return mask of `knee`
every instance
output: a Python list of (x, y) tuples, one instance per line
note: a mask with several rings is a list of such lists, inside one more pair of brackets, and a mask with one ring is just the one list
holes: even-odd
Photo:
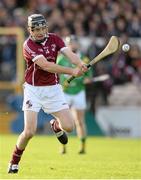
[(63, 129), (67, 132), (69, 133), (73, 131), (74, 129), (74, 124), (73, 123), (69, 123), (68, 125), (67, 123)]
[(26, 139), (30, 139), (35, 135), (35, 131), (23, 131), (23, 135)]

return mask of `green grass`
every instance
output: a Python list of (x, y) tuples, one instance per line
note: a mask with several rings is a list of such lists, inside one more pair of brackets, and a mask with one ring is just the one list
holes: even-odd
[(124, 139), (93, 137), (89, 137), (87, 141), (87, 154), (83, 155), (78, 155), (79, 145), (79, 140), (75, 137), (69, 137), (68, 153), (65, 155), (61, 155), (59, 152), (61, 147), (59, 143), (54, 136), (35, 136), (30, 142), (22, 158), (20, 165), (20, 170), (18, 174), (7, 174), (7, 164), (11, 156), (17, 137), (12, 135), (2, 135), (0, 138), (0, 179), (137, 179), (141, 178), (141, 139)]

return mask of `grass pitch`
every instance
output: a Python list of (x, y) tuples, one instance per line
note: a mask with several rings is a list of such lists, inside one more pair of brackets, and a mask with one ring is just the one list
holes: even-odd
[(78, 155), (79, 145), (79, 140), (75, 137), (70, 137), (68, 147), (67, 146), (68, 153), (64, 155), (60, 155), (60, 150), (61, 146), (57, 140), (55, 136), (35, 136), (30, 142), (22, 158), (20, 165), (20, 170), (18, 174), (7, 174), (7, 165), (16, 142), (18, 136), (10, 135), (0, 135), (0, 179), (137, 179), (141, 179), (141, 139), (124, 139), (96, 137), (88, 137), (87, 142), (87, 153), (84, 155)]

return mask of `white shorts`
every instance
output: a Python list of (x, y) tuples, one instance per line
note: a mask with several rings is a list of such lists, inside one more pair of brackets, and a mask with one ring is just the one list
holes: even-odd
[(68, 103), (70, 107), (80, 110), (85, 110), (86, 108), (86, 96), (85, 91), (81, 91), (81, 92), (75, 95), (72, 95), (65, 93), (65, 97), (67, 101), (67, 103)]
[(69, 107), (67, 102), (65, 99), (64, 94), (62, 88), (60, 84), (49, 86), (34, 86), (27, 84), (29, 83), (24, 83), (23, 88), (24, 86), (24, 96), (23, 107), (23, 111), (25, 110), (29, 110), (33, 111), (38, 112), (41, 110), (39, 109), (43, 109), (43, 111), (47, 113), (51, 113), (59, 111), (64, 109), (68, 109)]

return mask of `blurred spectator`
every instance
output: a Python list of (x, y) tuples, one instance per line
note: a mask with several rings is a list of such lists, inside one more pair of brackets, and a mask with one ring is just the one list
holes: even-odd
[[(43, 13), (52, 24), (52, 28), (56, 27), (59, 29), (57, 33), (62, 33), (62, 28), (69, 27), (70, 31), (70, 34), (76, 34), (80, 36), (86, 35), (107, 36), (111, 36), (113, 33), (120, 36), (120, 33), (127, 33), (128, 36), (135, 37), (141, 37), (141, 27), (140, 29), (141, 23), (141, 2), (138, 0), (132, 0), (124, 1), (116, 0), (118, 1), (110, 0), (105, 0), (101, 1), (95, 0), (62, 0), (26, 0), (22, 1), (16, 0), (1, 0), (0, 5), (0, 26), (19, 26), (23, 27), (26, 19), (29, 14), (36, 13)], [(19, 15), (24, 14), (20, 23), (14, 19), (16, 19), (15, 12)], [(60, 27), (60, 21), (63, 22), (63, 26)], [(62, 36), (66, 36), (66, 31), (64, 35), (63, 33)], [(18, 12), (20, 7), (20, 13)]]

